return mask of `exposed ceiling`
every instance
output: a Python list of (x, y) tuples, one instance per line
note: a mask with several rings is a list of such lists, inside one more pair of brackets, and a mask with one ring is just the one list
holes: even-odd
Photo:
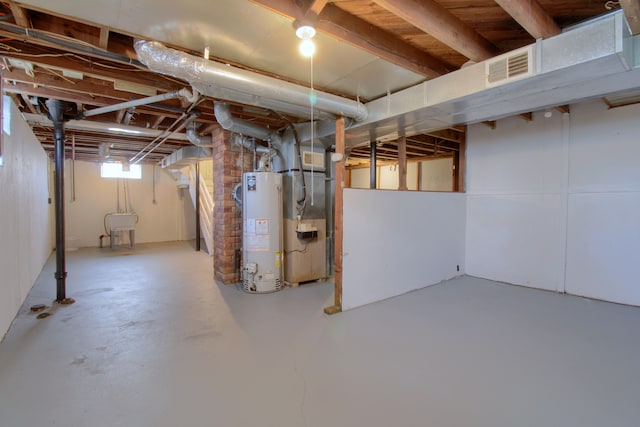
[[(46, 112), (35, 97), (59, 99), (72, 102), (82, 111), (188, 87), (187, 82), (150, 71), (138, 61), (133, 45), (135, 39), (156, 40), (174, 48), (201, 57), (208, 49), (210, 59), (337, 95), (366, 102), (456, 70), (469, 61), (478, 62), (557, 34), (567, 27), (607, 12), (607, 4), (615, 8), (618, 2), (546, 0), (500, 0), (493, 1), (431, 0), (322, 1), (318, 0), (218, 0), (214, 2), (153, 0), (74, 0), (31, 0), (22, 2), (3, 2), (0, 7), (0, 54), (3, 58), (3, 89), (30, 118), (35, 133), (48, 151), (53, 146), (51, 125), (35, 116)], [(167, 135), (166, 130), (178, 130), (191, 113), (197, 112), (197, 132), (206, 138), (217, 126), (212, 97), (202, 96), (195, 104), (175, 99), (129, 109), (122, 109), (84, 119), (110, 125), (68, 126), (69, 154), (74, 141), (76, 159), (101, 160), (100, 144), (110, 147), (111, 158), (128, 160), (144, 148), (164, 140), (152, 135), (124, 133), (122, 129)], [(414, 136), (407, 141), (408, 158), (424, 158), (456, 152), (464, 136), (464, 122), (447, 129)], [(247, 121), (278, 130), (286, 125), (284, 119), (264, 108), (232, 103), (232, 115)], [(319, 33), (314, 39), (317, 47), (313, 62), (299, 55), (293, 20), (313, 22)], [(176, 149), (190, 144), (182, 134), (172, 135), (144, 158), (144, 162), (157, 162)], [(390, 159), (397, 154), (397, 145), (390, 141), (378, 152)], [(366, 158), (366, 151), (357, 148), (352, 151), (353, 158)], [(309, 118), (289, 116), (287, 120), (304, 121)]]

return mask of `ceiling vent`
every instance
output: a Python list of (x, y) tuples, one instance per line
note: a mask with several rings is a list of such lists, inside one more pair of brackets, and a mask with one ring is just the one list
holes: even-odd
[(486, 62), (487, 87), (491, 87), (531, 76), (533, 73), (533, 50), (531, 45), (526, 47), (491, 59)]

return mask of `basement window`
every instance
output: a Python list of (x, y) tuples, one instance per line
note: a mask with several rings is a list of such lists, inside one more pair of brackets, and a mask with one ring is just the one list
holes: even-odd
[(137, 164), (128, 165), (128, 167), (123, 167), (126, 166), (122, 163), (117, 163), (109, 162), (101, 164), (101, 178), (113, 178), (136, 179), (142, 179), (142, 172), (141, 165)]

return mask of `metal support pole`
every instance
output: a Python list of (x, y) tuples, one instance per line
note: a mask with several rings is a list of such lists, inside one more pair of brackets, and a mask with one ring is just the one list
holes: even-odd
[(66, 300), (66, 281), (67, 273), (65, 270), (65, 227), (64, 204), (64, 123), (63, 115), (64, 111), (64, 103), (58, 100), (50, 99), (46, 103), (52, 121), (54, 125), (55, 157), (54, 155), (55, 169), (54, 183), (55, 205), (55, 230), (56, 252), (56, 271), (54, 275), (56, 279), (56, 301), (60, 302)]
[(195, 186), (196, 184), (195, 193), (195, 199), (196, 221), (196, 251), (201, 251), (201, 241), (200, 243), (201, 238), (200, 219), (200, 173), (199, 162), (196, 162), (195, 167), (196, 173)]
[(377, 150), (376, 141), (372, 141), (370, 144), (370, 189), (377, 189), (377, 163), (376, 154)]

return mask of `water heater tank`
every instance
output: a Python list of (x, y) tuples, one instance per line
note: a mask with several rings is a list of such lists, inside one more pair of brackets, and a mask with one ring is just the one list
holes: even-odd
[(273, 292), (281, 289), (283, 282), (282, 274), (283, 246), (282, 223), (282, 177), (279, 173), (267, 172), (248, 172), (243, 175), (242, 192), (243, 210), (243, 289), (248, 292), (259, 293)]

